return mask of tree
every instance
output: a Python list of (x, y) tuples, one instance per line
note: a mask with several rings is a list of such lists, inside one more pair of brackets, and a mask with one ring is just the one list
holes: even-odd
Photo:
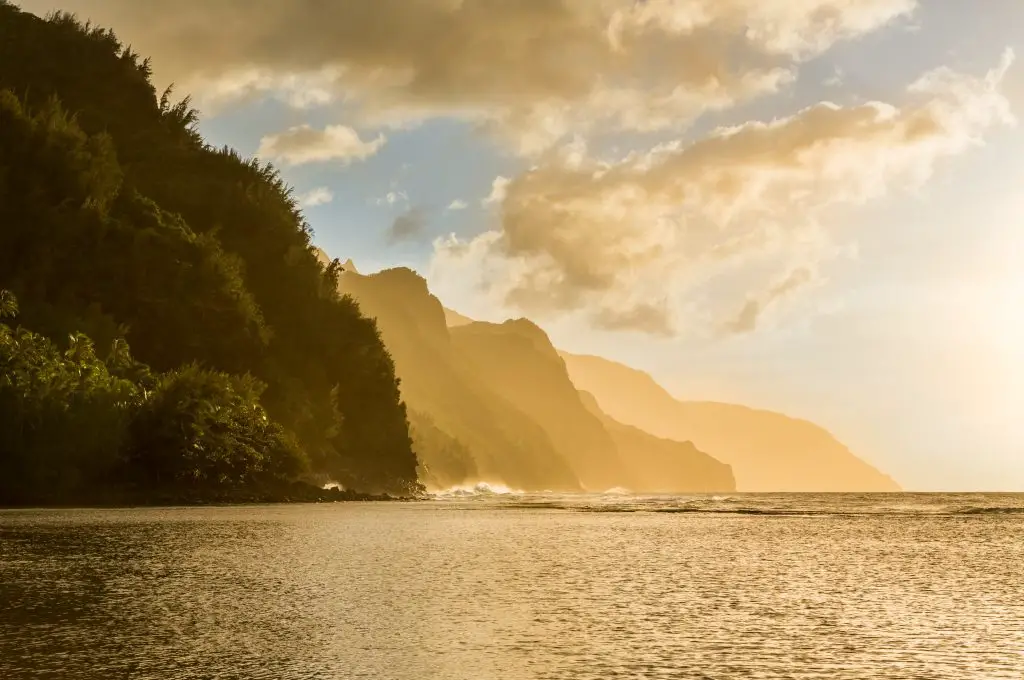
[[(337, 295), (337, 268), (320, 264), (311, 243), (312, 233), (292, 194), (273, 167), (206, 144), (196, 130), (197, 115), (187, 97), (174, 104), (169, 89), (159, 98), (150, 81), (149, 63), (121, 44), (114, 34), (59, 13), (43, 20), (0, 3), (0, 91), (0, 150), (0, 286), (18, 294), (27, 312), (20, 321), (51, 338), (60, 339), (75, 331), (87, 332), (104, 349), (123, 335), (140, 361), (160, 374), (187, 369), (251, 377), (266, 387), (260, 399), (268, 418), (304, 451), (314, 469), (350, 487), (401, 492), (418, 488), (408, 422), (391, 359), (373, 322), (363, 316), (355, 302)], [(193, 374), (187, 383), (197, 389), (205, 383)]]

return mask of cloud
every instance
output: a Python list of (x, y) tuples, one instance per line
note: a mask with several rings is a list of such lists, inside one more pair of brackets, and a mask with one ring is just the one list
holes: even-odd
[(485, 207), (491, 205), (500, 204), (505, 200), (508, 187), (512, 179), (502, 176), (497, 176), (492, 183), (492, 188), (490, 194), (481, 201), (481, 205)]
[(843, 209), (924, 185), (942, 159), (971, 149), (994, 126), (1013, 123), (1010, 107), (1000, 88), (1014, 55), (1008, 50), (999, 65), (980, 78), (942, 68), (928, 73), (909, 86), (899, 106), (875, 101), (845, 108), (825, 101), (787, 118), (720, 129), (694, 143), (672, 142), (616, 160), (552, 155), (491, 193), (500, 203), (499, 227), (479, 238), (480, 247), (439, 244), (440, 263), (475, 256), (477, 270), (489, 272), (487, 285), (506, 303), (533, 315), (597, 309), (594, 324), (606, 327), (613, 311), (617, 326), (630, 325), (651, 332), (653, 313), (631, 313), (668, 295), (670, 311), (676, 311), (685, 293), (699, 300), (711, 283), (724, 290), (732, 280), (743, 297), (754, 301), (732, 324), (740, 330), (755, 323), (764, 307), (791, 290), (788, 284), (762, 295), (749, 292), (765, 285), (749, 277), (761, 267), (761, 281), (777, 278), (781, 255), (803, 252), (812, 260), (824, 239), (822, 228)]
[(408, 194), (403, 190), (391, 190), (382, 197), (377, 198), (372, 201), (378, 206), (395, 205), (399, 203), (408, 202)]
[(845, 74), (841, 68), (835, 68), (833, 74), (826, 79), (823, 84), (827, 87), (840, 87), (843, 85), (845, 78)]
[(387, 233), (387, 242), (392, 245), (399, 243), (416, 239), (424, 233), (426, 226), (426, 216), (423, 210), (418, 208), (412, 208), (412, 209), (398, 216), (393, 222)]
[(670, 336), (675, 333), (670, 311), (666, 304), (639, 303), (627, 309), (619, 310), (608, 308), (598, 308), (591, 317), (591, 321), (594, 327), (601, 330), (616, 331), (624, 330), (641, 332), (659, 336)]
[(459, 199), (455, 199), (448, 205), (447, 210), (451, 211), (455, 211), (464, 210), (468, 208), (468, 204), (463, 200)]
[(805, 267), (801, 267), (792, 271), (781, 281), (770, 288), (764, 296), (759, 299), (748, 299), (736, 317), (722, 326), (724, 334), (742, 334), (754, 331), (757, 327), (763, 313), (773, 304), (811, 282), (813, 277), (812, 271)]
[(359, 160), (364, 160), (376, 154), (387, 140), (383, 135), (365, 142), (353, 128), (342, 125), (329, 126), (322, 130), (317, 130), (307, 125), (289, 128), (284, 132), (263, 137), (256, 155), (267, 159), (280, 160), (289, 165), (299, 165), (318, 162), (337, 161), (347, 164)]
[[(343, 102), (348, 123), (361, 130), (410, 125), (438, 115), (465, 119), (529, 160), (530, 169), (514, 178), (498, 177), (483, 204), (491, 208), (496, 228), (470, 241), (447, 240), (436, 245), (436, 266), (475, 275), (497, 299), (532, 313), (578, 311), (600, 328), (668, 332), (684, 310), (688, 327), (755, 324), (777, 298), (772, 292), (790, 272), (811, 269), (828, 245), (823, 229), (839, 210), (924, 184), (942, 159), (976, 145), (993, 126), (1010, 120), (1010, 107), (1000, 90), (1010, 59), (981, 79), (939, 69), (914, 82), (902, 100), (841, 107), (824, 101), (789, 117), (720, 129), (692, 144), (684, 134), (696, 118), (779, 91), (793, 83), (802, 65), (838, 44), (916, 20), (917, 0), (375, 0), (371, 2), (180, 0), (173, 5), (135, 0), (63, 0), (62, 7), (114, 27), (122, 39), (152, 58), (159, 85), (175, 81), (204, 107), (273, 96), (301, 109)], [(300, 127), (261, 140), (260, 154), (292, 164), (332, 160), (347, 162), (377, 154), (386, 138), (363, 140), (352, 127)], [(626, 132), (677, 140), (623, 157), (599, 157), (587, 149), (647, 137)], [(413, 210), (391, 225), (399, 239), (418, 236)], [(394, 187), (378, 204), (407, 206), (408, 198)], [(27, 10), (48, 10), (54, 0), (21, 0)], [(707, 309), (728, 309), (724, 321)]]
[(302, 195), (298, 199), (301, 206), (308, 207), (314, 207), (330, 203), (334, 200), (334, 193), (325, 187), (318, 187)]
[[(461, 0), (377, 0), (370, 2), (324, 2), (316, 0), (240, 4), (237, 0), (178, 0), (172, 10), (166, 4), (133, 0), (64, 0), (62, 7), (116, 28), (122, 38), (153, 58), (158, 79), (177, 82), (185, 88), (221, 102), (271, 94), (305, 107), (340, 99), (367, 119), (394, 123), (440, 115), (475, 118), (522, 153), (536, 153), (560, 141), (569, 131), (678, 129), (708, 109), (723, 108), (781, 87), (793, 79), (794, 65), (820, 54), (838, 41), (854, 39), (914, 13), (916, 0), (578, 0), (525, 1)], [(53, 0), (25, 0), (28, 9), (49, 9)]]

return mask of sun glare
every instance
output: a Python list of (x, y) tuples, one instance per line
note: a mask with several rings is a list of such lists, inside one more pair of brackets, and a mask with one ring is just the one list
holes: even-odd
[(1024, 372), (1024, 275), (1019, 275), (1016, 279), (1009, 282), (999, 299), (995, 315), (998, 326), (1004, 336), (999, 344), (1004, 350), (1009, 362), (1017, 372)]

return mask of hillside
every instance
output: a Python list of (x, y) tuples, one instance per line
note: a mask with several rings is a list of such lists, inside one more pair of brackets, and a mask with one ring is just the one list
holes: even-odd
[(812, 423), (772, 412), (723, 403), (678, 401), (645, 373), (599, 357), (573, 355), (562, 352), (562, 356), (574, 383), (581, 389), (593, 394), (601, 409), (617, 420), (637, 427), (659, 437), (693, 442), (700, 450), (709, 452), (732, 467), (740, 491), (896, 491), (900, 489), (893, 480), (858, 458), (824, 429)]
[(697, 449), (692, 442), (682, 442), (657, 437), (635, 427), (621, 423), (602, 411), (593, 395), (586, 392), (580, 392), (581, 399), (586, 408), (600, 421), (613, 440), (624, 464), (629, 468), (632, 480), (631, 491), (642, 493), (695, 493), (732, 492), (736, 490), (736, 483), (730, 466)]
[(367, 276), (347, 273), (340, 277), (340, 291), (355, 297), (364, 311), (374, 317), (395, 360), (404, 400), (409, 404), (416, 451), (422, 462), (421, 479), (432, 488), (483, 481), (531, 491), (627, 488), (640, 491), (671, 490), (679, 491), (728, 490), (734, 489), (728, 467), (695, 449), (692, 444), (666, 441), (616, 422), (595, 408), (570, 380), (563, 362), (544, 331), (525, 318), (498, 324), (475, 322), (444, 307), (429, 291), (425, 280), (408, 269), (394, 269)]
[[(51, 494), (47, 480), (58, 476), (67, 497), (100, 485), (189, 490), (255, 483), (256, 478), (334, 480), (349, 488), (403, 493), (417, 489), (416, 460), (392, 362), (374, 323), (336, 289), (340, 265), (320, 263), (297, 201), (272, 167), (208, 145), (196, 130), (198, 115), (185, 99), (174, 103), (170, 91), (159, 97), (151, 84), (149, 65), (107, 31), (83, 25), (66, 14), (43, 20), (0, 0), (0, 287), (18, 307), (6, 311), (4, 365), (27, 367), (15, 380), (6, 371), (0, 384), (5, 436), (0, 452), (0, 476), (6, 489), (29, 502), (34, 494)], [(67, 452), (81, 447), (82, 431), (71, 421), (99, 408), (95, 396), (119, 425), (103, 460), (72, 459)], [(86, 376), (101, 376), (105, 387), (89, 385)], [(64, 402), (46, 401), (65, 389)], [(59, 390), (49, 383), (60, 373)]]
[(503, 397), (541, 426), (548, 434), (557, 452), (572, 465), (584, 489), (601, 491), (616, 487), (632, 488), (635, 480), (620, 458), (615, 443), (598, 418), (586, 409), (561, 360), (545, 333), (529, 320), (520, 319), (498, 324), (479, 322), (450, 328), (453, 345), (458, 354), (483, 380), (499, 389)]
[(461, 480), (440, 448), (429, 441), (421, 441), (417, 450), (425, 465), (445, 482), (453, 484), (483, 481), (502, 483), (512, 488), (536, 490), (546, 489), (571, 491), (580, 489), (577, 475), (540, 426), (506, 397), (504, 385), (493, 382), (475, 372), (452, 342), (441, 303), (430, 293), (424, 280), (409, 269), (397, 268), (366, 276), (348, 272), (340, 277), (340, 290), (356, 299), (364, 311), (376, 319), (384, 340), (395, 360), (403, 397), (416, 417), (429, 418), (430, 425), (421, 424), (420, 430), (442, 432), (470, 451), (474, 462), (476, 480), (470, 470)]

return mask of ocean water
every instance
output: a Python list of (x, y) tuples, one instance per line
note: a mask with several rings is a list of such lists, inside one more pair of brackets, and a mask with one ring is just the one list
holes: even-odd
[(1024, 679), (1024, 495), (762, 495), (661, 497), (520, 495), (483, 488), (451, 491), (424, 502), (160, 509), (0, 511), (0, 679), (63, 678), (467, 679), (668, 678)]

